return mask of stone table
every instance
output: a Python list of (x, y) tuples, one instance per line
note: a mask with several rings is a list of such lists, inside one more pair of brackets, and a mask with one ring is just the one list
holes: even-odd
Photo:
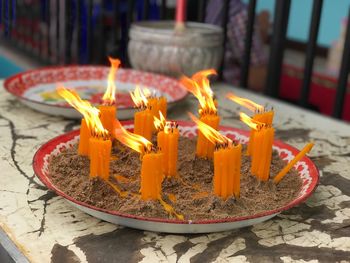
[[(0, 83), (0, 152), (1, 156), (0, 169), (0, 225), (3, 230), (0, 234), (1, 244), (9, 251), (9, 255), (21, 262), (121, 262), (313, 262), (346, 262), (350, 260), (350, 129), (349, 125), (302, 109), (222, 84), (213, 84), (219, 101), (222, 125), (226, 125), (246, 129), (238, 118), (239, 106), (225, 99), (224, 95), (229, 91), (233, 91), (242, 96), (247, 97), (261, 104), (272, 105), (276, 111), (275, 125), (276, 129), (276, 137), (298, 148), (311, 140), (315, 141), (316, 145), (311, 153), (311, 157), (320, 170), (321, 176), (320, 184), (314, 194), (307, 202), (263, 223), (251, 227), (220, 233), (188, 235), (161, 234), (126, 228), (101, 221), (74, 208), (63, 199), (45, 188), (32, 172), (32, 158), (36, 150), (49, 139), (78, 127), (78, 122), (42, 114), (25, 107), (13, 97), (5, 92)], [(190, 97), (175, 107), (168, 117), (175, 119), (188, 119), (186, 111), (196, 111), (197, 103), (194, 98)]]

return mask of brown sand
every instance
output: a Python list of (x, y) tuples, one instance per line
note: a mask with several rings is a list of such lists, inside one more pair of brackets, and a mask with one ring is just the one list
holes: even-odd
[[(172, 206), (178, 214), (182, 214), (186, 220), (219, 219), (230, 217), (246, 216), (278, 208), (286, 204), (295, 198), (300, 190), (302, 182), (296, 171), (292, 170), (277, 186), (271, 181), (261, 182), (250, 174), (250, 158), (243, 156), (241, 174), (241, 195), (239, 199), (230, 198), (225, 201), (211, 194), (212, 186), (213, 168), (212, 161), (201, 159), (195, 157), (195, 141), (181, 136), (179, 143), (178, 178), (166, 178), (163, 182), (163, 200)], [(49, 168), (52, 181), (57, 187), (75, 199), (102, 208), (142, 216), (158, 218), (174, 218), (174, 215), (167, 213), (159, 201), (141, 201), (138, 195), (140, 185), (140, 162), (139, 155), (125, 147), (118, 142), (115, 141), (110, 168), (110, 181), (120, 189), (126, 192), (126, 196), (122, 196), (118, 193), (107, 183), (98, 179), (89, 180), (89, 159), (78, 155), (76, 146), (63, 152), (56, 156), (51, 156)], [(271, 170), (272, 179), (286, 163), (279, 158), (278, 153), (274, 153)]]

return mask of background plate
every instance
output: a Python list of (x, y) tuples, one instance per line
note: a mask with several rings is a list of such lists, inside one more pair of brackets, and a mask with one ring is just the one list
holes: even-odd
[[(62, 116), (69, 118), (81, 118), (80, 114), (66, 103), (63, 99), (59, 97), (55, 90), (57, 85), (61, 84), (66, 87), (75, 89), (83, 99), (87, 99), (94, 104), (100, 104), (102, 96), (105, 91), (107, 83), (107, 76), (109, 71), (109, 67), (101, 66), (66, 66), (62, 67), (50, 67), (24, 72), (13, 76), (5, 80), (4, 85), (5, 89), (16, 97), (26, 105), (38, 111), (48, 114)], [(187, 92), (177, 80), (165, 76), (129, 69), (119, 69), (116, 76), (118, 116), (119, 119), (132, 119), (134, 111), (133, 104), (129, 92), (134, 90), (136, 85), (143, 87), (147, 87), (152, 90), (155, 94), (164, 96), (168, 99), (169, 110), (172, 104), (186, 97)]]
[[(50, 181), (48, 168), (50, 155), (57, 155), (64, 149), (71, 147), (79, 140), (79, 129), (71, 132), (61, 135), (45, 143), (36, 153), (33, 160), (33, 168), (35, 173), (46, 186), (67, 200), (79, 209), (93, 216), (109, 222), (134, 228), (158, 232), (177, 233), (203, 233), (223, 231), (244, 227), (265, 221), (283, 211), (291, 208), (306, 200), (312, 193), (317, 185), (319, 178), (318, 170), (309, 158), (305, 157), (295, 165), (299, 175), (303, 181), (302, 188), (296, 198), (290, 202), (279, 208), (261, 213), (243, 217), (236, 217), (213, 220), (197, 220), (199, 221), (152, 218), (149, 218), (121, 213), (117, 211), (102, 209), (76, 200), (63, 192), (59, 189)], [(300, 151), (280, 141), (274, 141), (274, 149), (277, 150), (282, 159), (289, 161)], [(246, 144), (248, 140), (248, 132), (228, 127), (221, 127), (222, 134)], [(178, 121), (181, 136), (192, 137), (197, 135), (197, 128), (193, 122)], [(133, 130), (133, 123), (130, 121), (121, 122), (127, 130)]]

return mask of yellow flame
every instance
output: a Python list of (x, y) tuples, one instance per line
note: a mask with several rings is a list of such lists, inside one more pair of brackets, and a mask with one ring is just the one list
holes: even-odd
[(196, 73), (190, 78), (184, 76), (180, 78), (180, 82), (184, 85), (186, 89), (190, 92), (198, 99), (200, 106), (200, 113), (210, 113), (217, 114), (217, 109), (213, 97), (213, 92), (210, 87), (208, 76), (216, 73), (215, 69), (204, 70)]
[(113, 105), (115, 102), (115, 91), (116, 93), (115, 77), (116, 73), (121, 63), (119, 59), (114, 59), (110, 57), (109, 56), (109, 60), (111, 64), (111, 67), (108, 76), (108, 80), (106, 92), (104, 94), (102, 100), (103, 98), (103, 104), (109, 105)]
[(188, 113), (191, 119), (197, 124), (198, 128), (206, 138), (210, 141), (215, 144), (232, 144), (232, 140), (225, 136), (221, 134), (213, 128), (201, 121), (197, 118), (191, 113)]
[(62, 86), (56, 88), (58, 94), (62, 97), (73, 107), (83, 115), (88, 127), (91, 132), (92, 136), (107, 138), (108, 136), (108, 132), (103, 126), (100, 120), (99, 115), (99, 110), (91, 105), (87, 100), (82, 100), (78, 94), (75, 91), (67, 89)]
[(176, 123), (172, 121), (166, 121), (166, 120), (160, 110), (159, 112), (160, 117), (158, 120), (158, 118), (154, 116), (154, 124), (155, 126), (158, 131), (164, 131), (165, 133), (169, 133), (173, 130), (172, 129), (177, 127)]
[(137, 84), (133, 92), (130, 92), (130, 95), (136, 107), (140, 108), (141, 107), (147, 107), (148, 105), (148, 96), (146, 95), (150, 95), (150, 91), (146, 88), (141, 90)]
[(229, 99), (244, 107), (245, 107), (250, 110), (254, 112), (262, 112), (264, 111), (264, 107), (263, 106), (256, 103), (250, 100), (245, 98), (239, 97), (232, 93), (229, 93), (225, 96)]
[(161, 111), (159, 111), (159, 116), (160, 116), (159, 120), (155, 115), (154, 118), (154, 125), (155, 127), (158, 131), (163, 130), (164, 130), (164, 128), (166, 124), (166, 120), (163, 115)]
[(121, 124), (118, 120), (114, 120), (114, 132), (115, 138), (128, 147), (142, 154), (146, 152), (150, 152), (152, 150), (153, 144), (145, 138), (142, 136), (133, 133), (126, 130)]
[(217, 75), (217, 73), (215, 69), (206, 69), (208, 70), (203, 70), (196, 73), (192, 76), (192, 78), (195, 82), (199, 83), (201, 90), (203, 94), (208, 94), (208, 96), (213, 97), (214, 94), (211, 88), (210, 87), (208, 76), (213, 75)]
[(152, 95), (152, 94), (151, 90), (147, 88), (143, 88), (142, 91), (144, 95), (147, 99), (151, 97)]
[(240, 120), (246, 124), (251, 128), (255, 130), (260, 130), (264, 125), (264, 124), (260, 122), (253, 119), (246, 114), (242, 112), (240, 112)]
[(171, 131), (175, 128), (177, 128), (177, 126), (176, 122), (170, 121), (166, 121), (165, 127), (164, 128), (164, 132), (167, 134), (171, 132), (173, 132)]

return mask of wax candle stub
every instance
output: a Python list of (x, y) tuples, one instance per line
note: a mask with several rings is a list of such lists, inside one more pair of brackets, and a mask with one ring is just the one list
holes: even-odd
[[(262, 123), (266, 125), (271, 126), (272, 124), (274, 115), (274, 111), (272, 109), (271, 111), (261, 112), (254, 115), (252, 119), (255, 121)], [(251, 156), (254, 146), (256, 129), (251, 129), (250, 134), (250, 136), (247, 149), (247, 155)]]
[(113, 121), (116, 117), (116, 106), (114, 105), (101, 105), (99, 106), (100, 114), (100, 119), (104, 128), (108, 131), (108, 132), (112, 137), (113, 131)]
[(99, 177), (104, 180), (108, 180), (109, 176), (109, 168), (111, 153), (111, 147), (112, 145), (111, 140), (105, 140), (101, 138), (93, 137), (92, 136), (89, 140), (90, 156), (90, 178)]
[(91, 136), (91, 133), (84, 118), (81, 121), (80, 132), (80, 136), (78, 148), (78, 154), (84, 156), (89, 156), (89, 140)]
[(240, 144), (236, 146), (229, 146), (217, 149), (214, 153), (214, 171), (213, 186), (215, 195), (222, 197), (224, 200), (231, 196), (239, 197), (240, 193), (240, 181), (241, 159), (241, 146)]
[[(197, 143), (196, 150), (196, 154), (198, 157), (211, 159), (213, 158), (214, 150), (215, 146), (214, 143), (207, 139), (199, 129), (198, 131)], [(200, 121), (201, 121), (216, 130), (218, 130), (220, 119), (218, 115), (214, 115), (207, 114), (200, 116)]]
[(270, 127), (263, 127), (262, 129), (255, 131), (254, 136), (254, 145), (253, 150), (251, 154), (251, 173), (256, 176), (259, 180), (266, 181), (269, 179), (271, 162), (272, 158), (272, 150), (274, 138), (274, 128)]
[(156, 153), (152, 152), (143, 155), (142, 159), (141, 172), (141, 190), (140, 188), (141, 195), (142, 200), (155, 200), (161, 197), (161, 186), (163, 178), (163, 153)]
[(136, 112), (134, 116), (134, 133), (144, 137), (145, 138), (150, 141), (152, 138), (153, 128), (154, 126), (153, 121), (153, 117), (152, 113), (149, 108), (144, 109), (144, 110)]
[(167, 129), (159, 132), (158, 131), (157, 138), (157, 144), (160, 149), (160, 151), (164, 154), (163, 159), (164, 157), (163, 162), (164, 174), (167, 176), (176, 176), (177, 172), (178, 147), (179, 133), (178, 129), (176, 127), (173, 127), (169, 128), (165, 128)]

